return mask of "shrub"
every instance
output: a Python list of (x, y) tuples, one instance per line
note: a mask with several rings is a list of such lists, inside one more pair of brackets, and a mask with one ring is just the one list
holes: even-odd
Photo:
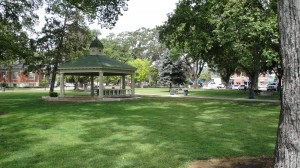
[(8, 87), (9, 86), (5, 83), (1, 83), (1, 85), (0, 86), (4, 88)]
[(49, 92), (49, 96), (52, 97), (58, 97), (58, 93), (56, 92)]

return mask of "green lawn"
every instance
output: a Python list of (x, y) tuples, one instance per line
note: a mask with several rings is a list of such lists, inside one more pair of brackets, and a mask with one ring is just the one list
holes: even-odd
[[(184, 88), (184, 90), (189, 90), (188, 95), (193, 96), (198, 96), (213, 97), (232, 98), (241, 98), (248, 99), (248, 91), (240, 90), (230, 90), (222, 89), (212, 90), (198, 89)], [(136, 92), (139, 94), (152, 94), (169, 95), (169, 89), (167, 88), (136, 88)], [(262, 99), (279, 100), (279, 92), (273, 91), (269, 91), (273, 93), (273, 95), (271, 96), (263, 96), (255, 95), (255, 99)]]
[(155, 98), (143, 97), (134, 101), (87, 103), (48, 103), (41, 100), (41, 96), (48, 94), (41, 91), (39, 92), (0, 92), (0, 167), (7, 168), (30, 167), (123, 167), (137, 167), (141, 168), (156, 167), (186, 167), (191, 162), (198, 159), (202, 159), (247, 156), (272, 156), (274, 147), (279, 109), (279, 104), (221, 101), (187, 98)]

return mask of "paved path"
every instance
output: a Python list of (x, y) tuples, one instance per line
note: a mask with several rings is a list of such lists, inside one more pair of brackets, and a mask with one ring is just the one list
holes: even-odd
[(172, 97), (177, 98), (175, 97), (179, 98), (177, 97), (184, 98), (191, 98), (206, 99), (217, 100), (221, 100), (238, 101), (255, 102), (261, 102), (276, 103), (280, 103), (280, 100), (271, 100), (255, 99), (238, 98), (228, 98), (214, 97), (198, 96), (191, 96), (175, 95), (170, 95), (154, 94), (136, 94), (136, 96), (142, 96), (159, 97)]

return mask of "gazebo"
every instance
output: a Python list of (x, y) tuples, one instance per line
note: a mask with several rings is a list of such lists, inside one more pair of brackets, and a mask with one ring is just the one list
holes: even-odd
[[(97, 100), (103, 100), (103, 98), (112, 98), (135, 97), (135, 87), (134, 76), (136, 68), (121, 62), (108, 57), (103, 54), (103, 45), (97, 38), (90, 44), (90, 54), (68, 63), (61, 64), (58, 68), (60, 75), (60, 93), (59, 98), (65, 98), (64, 76), (67, 75), (90, 76), (91, 80), (91, 97)], [(120, 76), (120, 88), (105, 89), (103, 76)], [(130, 89), (126, 89), (126, 85), (125, 78), (127, 75), (131, 75)], [(94, 84), (95, 80), (95, 77), (98, 77), (98, 81), (96, 81), (100, 85), (96, 88)]]

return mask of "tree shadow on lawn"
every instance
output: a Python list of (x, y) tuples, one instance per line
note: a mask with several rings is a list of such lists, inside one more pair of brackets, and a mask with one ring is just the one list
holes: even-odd
[[(140, 103), (138, 107), (120, 108), (119, 112), (113, 112), (114, 116), (118, 113), (118, 117), (105, 123), (106, 124), (97, 122), (85, 124), (87, 129), (86, 134), (80, 137), (87, 142), (94, 142), (100, 139), (109, 143), (104, 144), (108, 148), (117, 144), (135, 144), (139, 141), (139, 145), (144, 144), (151, 144), (153, 149), (159, 149), (161, 154), (156, 157), (169, 156), (165, 161), (179, 163), (188, 162), (193, 160), (223, 157), (254, 156), (260, 156), (272, 154), (274, 147), (276, 127), (274, 123), (275, 119), (268, 123), (261, 122), (270, 116), (277, 116), (275, 112), (267, 112), (263, 115), (255, 112), (259, 109), (252, 106), (254, 104), (246, 103), (241, 104), (237, 103), (222, 103), (222, 108), (211, 106), (212, 101), (206, 101), (195, 106), (194, 103), (182, 103), (168, 99), (163, 105), (158, 101)], [(227, 112), (228, 107), (234, 105), (238, 106), (236, 111)], [(252, 108), (254, 110), (239, 112), (242, 106), (246, 109)], [(257, 123), (259, 123), (266, 129), (258, 128)], [(236, 120), (241, 120), (238, 125), (234, 125)], [(273, 132), (267, 131), (273, 128)], [(221, 102), (217, 101), (215, 103)]]
[[(185, 165), (193, 161), (214, 158), (269, 155), (273, 151), (276, 131), (274, 127), (277, 123), (275, 119), (270, 120), (269, 118), (277, 118), (277, 113), (258, 103), (256, 107), (251, 103), (246, 103), (211, 101), (191, 99), (183, 102), (179, 99), (161, 98), (148, 98), (133, 102), (78, 103), (61, 105), (53, 105), (50, 109), (48, 104), (43, 103), (34, 110), (27, 113), (12, 113), (7, 121), (0, 121), (5, 127), (1, 126), (1, 135), (5, 140), (0, 146), (2, 151), (4, 146), (15, 146), (5, 154), (1, 154), (0, 167), (8, 167), (14, 165), (30, 166), (35, 165), (43, 165), (47, 167), (54, 165), (64, 164), (68, 167), (78, 166), (83, 167), (93, 165), (100, 161), (102, 166), (113, 167), (149, 167), (176, 167)], [(21, 156), (27, 150), (32, 151), (31, 156)], [(19, 156), (14, 162), (9, 160), (15, 153)], [(44, 149), (34, 150), (37, 145)], [(265, 110), (263, 114), (255, 111)], [(57, 135), (59, 137), (51, 137), (51, 134)], [(242, 112), (241, 109), (249, 109)]]

